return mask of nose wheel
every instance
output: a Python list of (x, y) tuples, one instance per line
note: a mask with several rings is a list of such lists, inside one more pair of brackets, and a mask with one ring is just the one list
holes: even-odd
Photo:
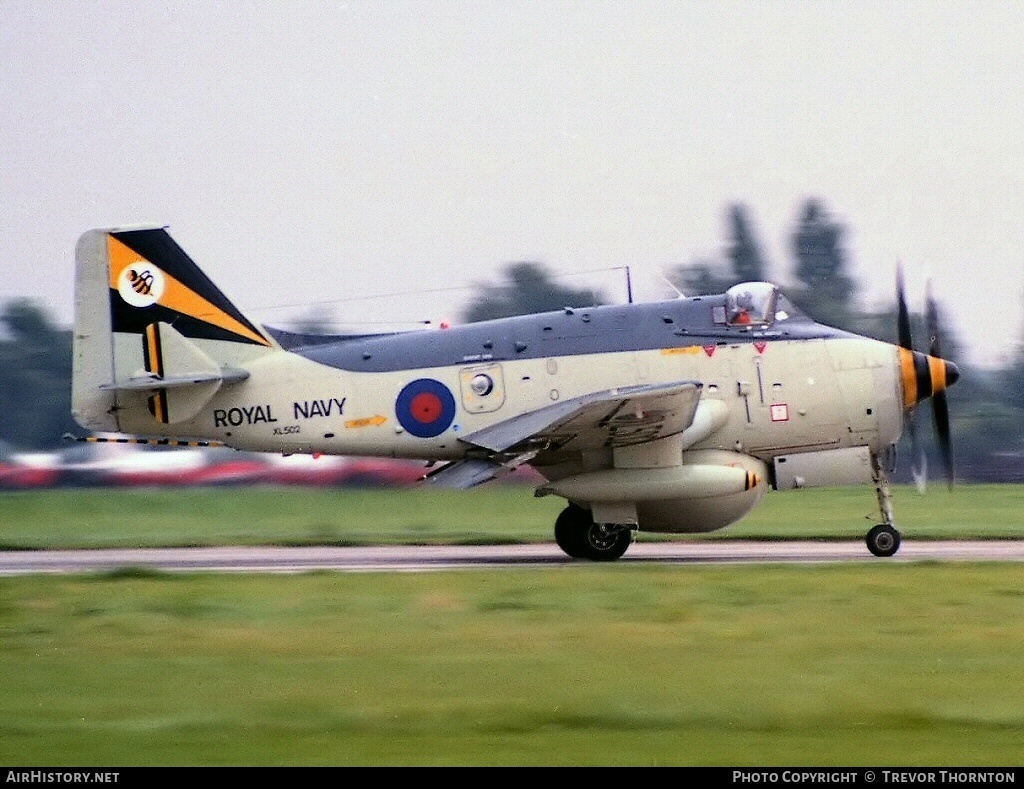
[(881, 515), (884, 522), (871, 528), (866, 536), (866, 543), (869, 550), (873, 555), (880, 557), (889, 557), (894, 555), (899, 549), (901, 542), (901, 535), (894, 525), (891, 501), (891, 494), (887, 477), (877, 455), (872, 455), (873, 470), (877, 496)]
[(866, 537), (867, 548), (877, 557), (890, 557), (898, 551), (901, 541), (900, 533), (892, 526), (888, 524), (879, 524), (872, 528), (868, 533)]

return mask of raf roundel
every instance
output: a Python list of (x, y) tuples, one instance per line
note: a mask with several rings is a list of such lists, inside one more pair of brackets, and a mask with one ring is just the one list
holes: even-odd
[(396, 417), (403, 428), (412, 435), (422, 438), (432, 438), (444, 432), (453, 423), (456, 408), (454, 397), (445, 385), (434, 379), (423, 378), (412, 381), (403, 388), (397, 397), (395, 405)]

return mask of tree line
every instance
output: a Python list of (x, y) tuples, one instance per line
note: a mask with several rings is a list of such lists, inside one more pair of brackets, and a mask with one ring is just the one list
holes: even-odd
[[(41, 306), (23, 298), (4, 303), (0, 317), (0, 443), (16, 450), (50, 450), (62, 448), (64, 434), (82, 432), (71, 417), (72, 338), (70, 329), (55, 325)], [(957, 478), (967, 481), (1024, 481), (1024, 342), (1003, 369), (989, 370), (974, 366), (959, 339), (949, 329), (940, 309), (940, 344), (943, 356), (958, 364), (962, 380), (948, 392)], [(881, 311), (864, 309), (858, 302), (859, 287), (851, 271), (850, 256), (845, 244), (848, 228), (830, 212), (822, 200), (812, 197), (801, 205), (789, 238), (791, 283), (784, 288), (788, 297), (809, 316), (826, 324), (891, 343), (898, 342), (895, 295), (891, 306)], [(600, 290), (565, 288), (543, 263), (519, 260), (504, 266), (502, 282), (477, 285), (460, 318), (468, 322), (610, 302)], [(769, 280), (769, 263), (748, 208), (736, 202), (725, 210), (725, 235), (722, 259), (701, 259), (673, 266), (666, 277), (687, 296), (720, 293), (737, 282)], [(916, 349), (927, 351), (929, 340), (923, 315), (911, 315)], [(918, 436), (930, 436), (930, 404), (921, 404), (915, 417)], [(901, 457), (896, 476), (903, 482), (909, 474), (909, 446), (905, 435), (898, 450)], [(939, 468), (937, 448), (928, 448), (929, 468)]]

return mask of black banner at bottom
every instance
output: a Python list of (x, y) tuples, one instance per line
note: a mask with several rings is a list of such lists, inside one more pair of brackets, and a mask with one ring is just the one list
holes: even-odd
[[(734, 786), (763, 786), (774, 785), (883, 787), (918, 785), (957, 787), (967, 785), (1020, 785), (1024, 789), (1024, 767), (739, 767), (664, 766), (655, 768), (623, 767), (618, 769), (682, 770), (706, 783)], [(79, 767), (0, 767), (0, 788), (25, 784), (126, 786), (152, 780), (158, 773), (212, 770), (222, 777), (226, 771), (244, 773), (255, 771), (302, 772), (326, 772), (359, 769), (385, 770), (390, 769), (479, 770), (500, 767), (433, 767), (429, 765), (400, 767), (381, 765), (341, 765), (334, 767), (210, 766)], [(590, 769), (595, 766), (521, 767), (511, 769)]]

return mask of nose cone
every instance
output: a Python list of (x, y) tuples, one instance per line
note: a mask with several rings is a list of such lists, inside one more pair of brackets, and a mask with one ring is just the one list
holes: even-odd
[(945, 368), (945, 387), (951, 386), (959, 380), (960, 376), (960, 372), (957, 366), (952, 362), (944, 360), (943, 364)]
[(919, 402), (942, 392), (960, 378), (960, 371), (954, 363), (940, 358), (900, 347), (899, 352), (903, 390), (904, 407), (910, 409)]

